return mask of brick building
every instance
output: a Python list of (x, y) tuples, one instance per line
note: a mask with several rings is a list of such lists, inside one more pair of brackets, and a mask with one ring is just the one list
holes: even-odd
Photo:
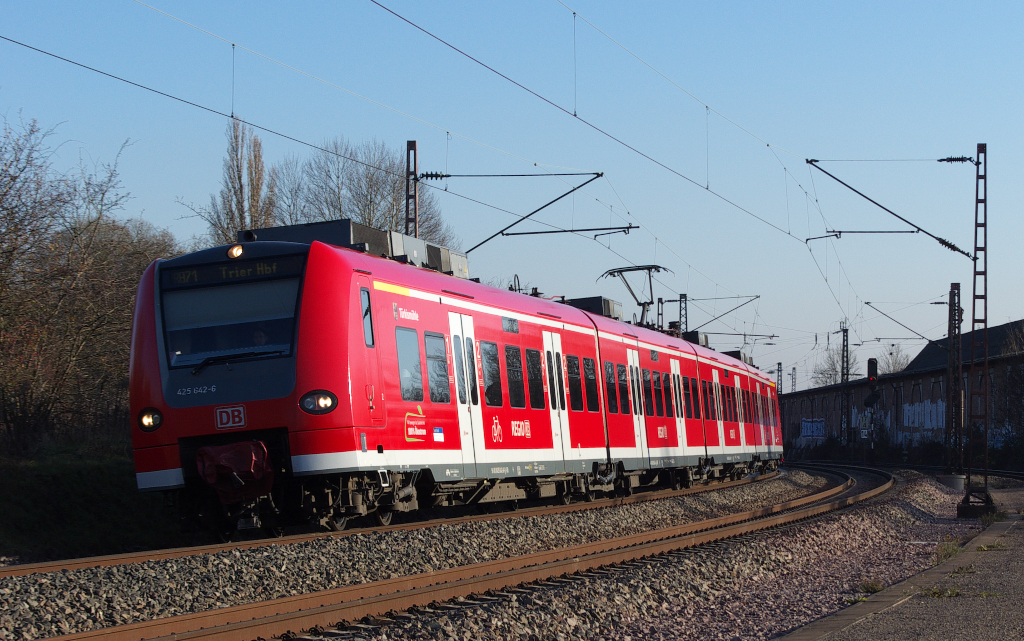
[[(841, 439), (842, 394), (849, 394), (849, 419), (861, 444), (867, 448), (871, 442), (905, 450), (927, 447), (941, 447), (944, 441), (946, 421), (947, 339), (929, 342), (903, 371), (879, 376), (876, 382), (877, 401), (871, 409), (863, 404), (871, 391), (866, 378), (779, 395), (784, 441), (792, 454), (798, 456), (801, 450), (821, 445), (830, 437)], [(988, 329), (990, 392), (990, 444), (997, 448), (1014, 437), (1024, 436), (1024, 345), (1024, 321), (1016, 321)], [(971, 333), (962, 335), (963, 384), (965, 392), (970, 363)]]

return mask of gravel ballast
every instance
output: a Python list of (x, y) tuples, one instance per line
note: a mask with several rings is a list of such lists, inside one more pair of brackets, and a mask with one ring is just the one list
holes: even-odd
[(962, 495), (916, 472), (899, 472), (900, 487), (871, 504), (854, 507), (809, 523), (761, 535), (752, 540), (727, 543), (718, 548), (641, 562), (599, 577), (584, 576), (566, 586), (549, 587), (527, 594), (516, 592), (508, 600), (438, 616), (389, 625), (362, 635), (368, 639), (518, 639), (523, 641), (593, 639), (608, 641), (633, 641), (652, 639), (719, 639), (739, 641), (771, 639), (833, 612), (864, 596), (864, 583), (893, 584), (932, 565), (939, 542), (971, 536), (981, 528), (976, 521), (956, 521), (955, 506)]
[(343, 538), (331, 538), (142, 563), (4, 578), (0, 582), (0, 639), (34, 639), (289, 596), (570, 546), (687, 523), (795, 499), (821, 490), (833, 481), (791, 470), (777, 479), (694, 495), (560, 515), (513, 518), (493, 521), (447, 524), (419, 530), (362, 533)]

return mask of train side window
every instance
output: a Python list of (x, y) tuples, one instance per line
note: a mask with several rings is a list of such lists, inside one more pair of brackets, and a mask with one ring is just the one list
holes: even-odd
[(487, 406), (501, 407), (503, 403), (503, 398), (497, 345), (494, 343), (481, 341), (480, 345), (481, 361), (484, 389), (484, 399)]
[(471, 401), (474, 406), (479, 405), (478, 384), (476, 371), (474, 347), (472, 338), (467, 338), (465, 342), (466, 348), (467, 381), (469, 388)]
[(615, 364), (609, 361), (604, 361), (604, 375), (606, 386), (606, 400), (609, 414), (618, 413), (618, 402), (616, 390), (616, 377)]
[(543, 372), (542, 361), (540, 351), (531, 349), (526, 349), (526, 366), (530, 403), (531, 409), (545, 409), (545, 401), (543, 387)]
[(451, 403), (451, 392), (448, 371), (446, 346), (444, 336), (440, 334), (424, 332), (424, 343), (427, 361), (427, 369), (430, 401), (434, 403), (442, 403), (447, 404)]
[(580, 369), (579, 357), (576, 356), (566, 355), (566, 370), (568, 382), (570, 401), (570, 409), (574, 411), (583, 411), (583, 394)]
[(662, 394), (662, 377), (660, 372), (656, 371), (652, 371), (651, 373), (653, 380), (653, 389), (656, 408), (656, 415), (660, 417), (664, 416), (664, 406)]
[(467, 401), (465, 375), (465, 370), (463, 362), (463, 346), (461, 337), (457, 335), (453, 335), (453, 353), (459, 403), (465, 405)]
[(406, 401), (414, 401), (421, 402), (423, 398), (423, 387), (422, 372), (417, 332), (413, 329), (396, 327), (396, 339), (402, 399)]
[(565, 392), (563, 380), (562, 355), (556, 351), (555, 353), (556, 375), (556, 379), (558, 391), (558, 400), (559, 408), (564, 411), (565, 409)]
[(735, 420), (731, 398), (731, 390), (729, 386), (723, 384), (722, 389), (724, 412), (729, 422), (734, 422)]
[(627, 370), (625, 366), (617, 363), (616, 368), (619, 388), (620, 404), (620, 412), (623, 414), (631, 414), (630, 406), (629, 386)]
[(736, 396), (736, 388), (731, 385), (728, 387), (729, 391), (729, 400), (731, 413), (733, 422), (739, 422), (738, 414), (738, 410)]
[(665, 410), (666, 417), (670, 418), (674, 418), (673, 397), (673, 382), (672, 374), (666, 373), (664, 376)]
[[(691, 396), (690, 383), (690, 379), (686, 376), (682, 377), (683, 396), (685, 407), (685, 415), (688, 420), (694, 418), (693, 399)], [(698, 417), (699, 419), (699, 407), (698, 410)]]
[(593, 412), (600, 412), (599, 396), (596, 372), (596, 363), (594, 359), (583, 357), (583, 372), (585, 391), (588, 411)]
[(521, 352), (519, 346), (506, 345), (505, 350), (506, 370), (507, 376), (510, 408), (526, 408), (526, 400), (523, 377), (523, 369)]
[(642, 369), (642, 380), (643, 388), (644, 408), (647, 416), (654, 417), (654, 404), (652, 388), (651, 371), (647, 369)]
[(361, 288), (360, 291), (364, 340), (366, 347), (374, 347), (374, 341), (369, 288)]

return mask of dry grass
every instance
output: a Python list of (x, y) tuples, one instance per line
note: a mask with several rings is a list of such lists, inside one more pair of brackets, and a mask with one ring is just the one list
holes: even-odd
[(945, 561), (954, 557), (962, 550), (956, 541), (947, 540), (938, 544), (935, 551), (936, 558), (935, 565), (941, 564)]

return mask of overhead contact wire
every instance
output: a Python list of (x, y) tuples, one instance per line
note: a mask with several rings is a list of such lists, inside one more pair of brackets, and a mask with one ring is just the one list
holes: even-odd
[(428, 36), (539, 99), (597, 132), (640, 156), (713, 195), (728, 204), (785, 235), (798, 241), (799, 239), (778, 226), (703, 185), (633, 146), (585, 119), (574, 114), (570, 111), (497, 70), (416, 24), (375, 0), (368, 0), (372, 3)]

